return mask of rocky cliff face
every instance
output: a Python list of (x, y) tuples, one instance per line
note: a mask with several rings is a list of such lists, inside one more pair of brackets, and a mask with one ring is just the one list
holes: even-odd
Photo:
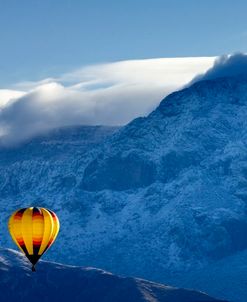
[[(247, 79), (243, 76), (199, 82), (188, 88), (172, 94), (163, 100), (158, 108), (147, 117), (137, 119), (121, 129), (104, 131), (91, 133), (93, 128), (76, 129), (77, 143), (71, 143), (70, 136), (60, 132), (59, 138), (53, 134), (10, 150), (1, 150), (0, 199), (0, 209), (3, 214), (0, 231), (1, 241), (4, 246), (10, 246), (10, 240), (6, 239), (6, 224), (9, 214), (17, 207), (33, 205), (50, 207), (57, 212), (61, 222), (61, 231), (56, 243), (48, 253), (47, 258), (70, 263), (94, 266), (121, 273), (177, 284), (184, 281), (173, 277), (181, 272), (183, 276), (195, 269), (201, 272), (198, 276), (205, 274), (209, 265), (214, 265), (228, 257), (235, 257), (247, 248), (246, 234), (247, 230), (246, 208), (247, 194)], [(246, 292), (240, 298), (238, 293), (231, 293), (235, 290), (228, 287), (221, 291), (221, 297), (231, 296), (245, 302)], [(240, 270), (241, 262), (235, 261), (234, 271)], [(218, 288), (215, 282), (211, 288), (212, 294)], [(191, 277), (191, 287), (195, 283)], [(87, 142), (93, 140), (93, 145)]]

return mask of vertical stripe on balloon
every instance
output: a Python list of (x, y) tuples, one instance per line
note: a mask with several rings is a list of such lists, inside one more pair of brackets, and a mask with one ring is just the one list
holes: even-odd
[(44, 219), (42, 211), (38, 208), (34, 207), (32, 213), (32, 235), (33, 253), (34, 255), (38, 255), (40, 247), (42, 242), (44, 231)]
[(32, 229), (33, 221), (32, 215), (33, 213), (32, 208), (27, 208), (23, 213), (22, 217), (21, 218), (21, 232), (24, 243), (26, 248), (28, 252), (28, 254), (32, 255), (33, 253), (33, 227)]
[(26, 250), (22, 235), (21, 220), (23, 214), (26, 209), (27, 208), (25, 208), (15, 212), (11, 217), (9, 221), (9, 229), (12, 237), (19, 248), (25, 253), (25, 249)]
[(44, 229), (42, 242), (38, 253), (40, 255), (42, 255), (46, 249), (49, 243), (53, 232), (54, 226), (53, 219), (49, 211), (43, 208), (41, 209), (44, 219)]

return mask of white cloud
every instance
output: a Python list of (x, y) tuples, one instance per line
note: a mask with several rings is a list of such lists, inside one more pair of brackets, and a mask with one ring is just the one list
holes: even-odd
[(234, 53), (236, 54), (228, 55), (224, 55), (216, 59), (216, 60), (213, 66), (204, 73), (198, 75), (194, 78), (190, 84), (191, 84), (198, 81), (207, 80), (212, 80), (218, 78), (232, 76), (230, 77), (239, 76), (245, 76), (246, 78), (247, 72), (247, 55), (243, 53)]
[(0, 134), (6, 143), (15, 143), (26, 139), (53, 128), (57, 127), (81, 124), (96, 125), (120, 125), (125, 124), (134, 118), (148, 114), (158, 105), (162, 98), (173, 91), (178, 89), (190, 81), (198, 74), (204, 72), (214, 65), (215, 57), (195, 57), (193, 58), (167, 58), (123, 61), (112, 63), (88, 66), (63, 75), (58, 78), (50, 78), (37, 82), (26, 82), (18, 83), (13, 86), (15, 90), (0, 90)]
[(4, 89), (0, 89), (0, 109), (6, 106), (8, 102), (14, 99), (18, 98), (24, 95), (25, 93), (26, 92), (16, 90)]

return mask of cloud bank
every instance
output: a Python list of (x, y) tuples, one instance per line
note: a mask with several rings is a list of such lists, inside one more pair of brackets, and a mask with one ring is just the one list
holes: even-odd
[(57, 78), (50, 78), (37, 82), (23, 82), (12, 85), (11, 89), (0, 89), (0, 140), (7, 144), (17, 143), (54, 128), (75, 125), (122, 125), (139, 116), (147, 115), (157, 106), (163, 97), (183, 86), (190, 81), (198, 74), (204, 72), (213, 66), (215, 57), (199, 57), (197, 58), (167, 58), (123, 61), (112, 63), (87, 66), (69, 73), (64, 74)]
[(192, 80), (191, 84), (192, 84), (199, 81), (206, 80), (212, 80), (217, 78), (235, 76), (243, 75), (247, 75), (247, 55), (242, 53), (235, 53), (237, 54), (228, 55), (224, 55), (216, 59), (216, 60), (213, 66), (207, 71), (203, 74), (198, 75)]

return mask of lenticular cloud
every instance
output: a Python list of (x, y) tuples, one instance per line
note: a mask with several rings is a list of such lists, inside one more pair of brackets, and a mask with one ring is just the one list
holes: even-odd
[(1, 141), (7, 144), (14, 144), (33, 137), (54, 128), (75, 125), (124, 125), (136, 117), (147, 115), (156, 107), (164, 96), (178, 89), (194, 78), (196, 74), (204, 72), (213, 65), (215, 58), (211, 57), (206, 58), (170, 58), (124, 61), (90, 66), (82, 68), (70, 73), (65, 74), (58, 78), (50, 78), (37, 82), (25, 82), (14, 85), (12, 90), (0, 90), (0, 133)]

